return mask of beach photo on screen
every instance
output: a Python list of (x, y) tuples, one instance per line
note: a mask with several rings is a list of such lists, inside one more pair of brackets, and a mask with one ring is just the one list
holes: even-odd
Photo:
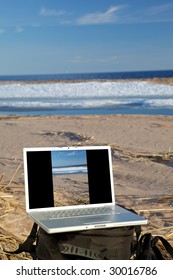
[(86, 152), (85, 150), (65, 150), (63, 151), (51, 151), (52, 165), (53, 182), (54, 194), (54, 206), (63, 206), (85, 204), (89, 204), (88, 178)]

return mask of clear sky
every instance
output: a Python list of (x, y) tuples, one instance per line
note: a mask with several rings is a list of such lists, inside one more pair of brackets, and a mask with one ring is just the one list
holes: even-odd
[(67, 151), (52, 151), (52, 166), (55, 167), (60, 167), (80, 165), (85, 165), (87, 164), (86, 159), (86, 152), (85, 150), (71, 151), (65, 150)]
[(66, 73), (109, 72), (151, 70), (160, 70), (173, 69), (173, 0), (59, 0), (0, 0), (0, 75), (21, 74), (51, 74)]

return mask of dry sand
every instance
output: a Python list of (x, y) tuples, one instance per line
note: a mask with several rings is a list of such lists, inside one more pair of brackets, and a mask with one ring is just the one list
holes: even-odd
[(67, 176), (63, 175), (64, 176), (57, 175), (59, 176), (53, 176), (54, 196), (54, 205), (57, 206), (75, 205), (84, 204), (89, 204), (89, 200), (88, 179), (87, 174), (68, 174)]
[[(151, 231), (154, 234), (159, 234), (166, 237), (171, 242), (173, 242), (173, 135), (173, 116), (113, 115), (98, 115), (94, 116), (38, 116), (32, 117), (0, 116), (0, 227), (0, 259), (13, 258), (8, 255), (4, 254), (2, 250), (3, 246), (10, 249), (14, 248), (18, 243), (26, 238), (33, 222), (25, 215), (25, 209), (23, 167), (22, 151), (24, 147), (58, 146), (81, 145), (111, 145), (113, 157), (113, 167), (116, 198), (117, 202), (134, 209), (140, 214), (149, 218), (149, 224), (142, 228), (143, 232)], [(25, 254), (18, 258), (27, 258)]]

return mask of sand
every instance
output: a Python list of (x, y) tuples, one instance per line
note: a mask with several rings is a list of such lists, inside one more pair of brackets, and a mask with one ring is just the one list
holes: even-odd
[(23, 156), (22, 152), (24, 147), (96, 145), (111, 145), (113, 157), (113, 169), (116, 197), (117, 202), (131, 208), (135, 209), (139, 214), (143, 215), (149, 219), (148, 225), (142, 227), (143, 232), (151, 232), (155, 235), (159, 234), (166, 237), (171, 243), (173, 240), (173, 136), (173, 116), (116, 115), (74, 116), (51, 116), (0, 116), (0, 227), (0, 258), (5, 259), (11, 258), (2, 252), (2, 245), (10, 249), (16, 247), (19, 241), (25, 240), (31, 227), (32, 222), (25, 212), (24, 178), (23, 173)]
[(157, 77), (153, 78), (141, 78), (137, 79), (137, 80), (133, 78), (129, 79), (104, 79), (82, 80), (55, 80), (49, 80), (27, 81), (7, 81), (0, 81), (0, 84), (17, 84), (20, 82), (20, 84), (44, 84), (61, 83), (72, 83), (89, 82), (93, 81), (100, 82), (111, 82), (109, 81), (118, 82), (136, 81), (147, 81), (147, 82), (160, 84), (173, 85), (173, 77), (164, 78), (160, 78)]

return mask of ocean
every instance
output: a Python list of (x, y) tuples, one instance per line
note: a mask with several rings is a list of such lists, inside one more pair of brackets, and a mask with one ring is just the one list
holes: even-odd
[[(138, 79), (153, 78), (173, 78), (173, 70), (165, 71), (151, 71), (111, 73), (98, 73), (76, 74), (39, 75), (0, 76), (0, 115), (48, 115), (52, 114), (61, 115), (74, 115), (97, 114), (143, 114), (166, 115), (173, 115), (173, 86), (169, 85), (150, 83)], [(123, 78), (123, 82), (118, 80)], [(59, 80), (59, 83), (54, 82)]]

